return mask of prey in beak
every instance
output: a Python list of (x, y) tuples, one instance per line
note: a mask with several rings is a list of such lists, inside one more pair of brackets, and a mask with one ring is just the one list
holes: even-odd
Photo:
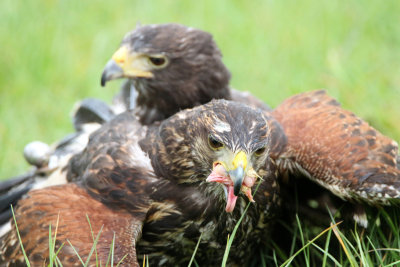
[(240, 192), (243, 192), (251, 202), (254, 202), (253, 195), (252, 197), (251, 187), (254, 186), (258, 176), (253, 168), (248, 168), (247, 159), (245, 152), (241, 151), (237, 153), (231, 163), (231, 164), (221, 161), (217, 161), (213, 163), (213, 169), (211, 173), (206, 180), (208, 182), (216, 182), (222, 184), (224, 189), (227, 202), (226, 207), (226, 212), (232, 212), (235, 206), (238, 197)]
[[(129, 47), (127, 45), (123, 45), (116, 51), (112, 57), (107, 63), (103, 71), (101, 79), (101, 85), (105, 86), (108, 81), (120, 78), (136, 78), (140, 77), (145, 78), (153, 78), (154, 74), (150, 71), (154, 69), (154, 59), (157, 55), (150, 56), (145, 54), (131, 52)], [(157, 62), (156, 63), (160, 62), (160, 60)]]

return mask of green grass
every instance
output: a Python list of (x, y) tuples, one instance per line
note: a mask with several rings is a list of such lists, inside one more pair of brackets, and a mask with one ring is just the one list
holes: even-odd
[[(278, 255), (277, 266), (285, 266), (290, 260), (290, 266), (388, 266), (397, 266), (400, 262), (400, 239), (399, 220), (400, 212), (398, 208), (387, 208), (386, 210), (382, 209), (369, 212), (369, 226), (367, 230), (356, 225), (351, 226), (348, 222), (340, 224), (333, 217), (330, 228), (324, 229), (320, 227), (316, 227), (315, 223), (311, 223), (305, 218), (300, 218), (287, 226), (293, 238), (294, 248), (288, 255)], [(271, 248), (267, 248), (265, 253), (266, 261), (270, 260), (272, 254), (271, 250), (280, 251), (273, 243)]]
[[(29, 168), (22, 158), (22, 150), (27, 143), (36, 139), (51, 143), (73, 131), (69, 116), (74, 103), (85, 97), (96, 97), (108, 101), (118, 91), (119, 83), (113, 82), (105, 88), (100, 87), (100, 76), (104, 65), (118, 46), (124, 34), (133, 28), (137, 22), (150, 23), (177, 22), (206, 30), (213, 34), (224, 55), (224, 61), (232, 72), (232, 85), (241, 90), (248, 90), (274, 107), (287, 97), (296, 93), (324, 87), (348, 109), (370, 122), (374, 127), (395, 140), (400, 141), (400, 25), (399, 21), (400, 5), (399, 0), (373, 1), (306, 0), (230, 1), (190, 1), (182, 0), (144, 1), (122, 0), (118, 1), (44, 0), (1, 0), (0, 5), (0, 41), (1, 45), (0, 73), (0, 180), (18, 174)], [(347, 230), (338, 225), (338, 232), (329, 232), (303, 250), (292, 262), (291, 266), (312, 266), (316, 262), (323, 262), (327, 266), (337, 265), (351, 266), (351, 261), (368, 266), (388, 266), (399, 259), (400, 240), (398, 226), (399, 213), (389, 214), (381, 210), (367, 232), (359, 229)], [(261, 258), (261, 262), (281, 264), (321, 232), (307, 225), (301, 225), (301, 219), (289, 226), (293, 232), (293, 246), (290, 254), (268, 248)], [(349, 257), (339, 246), (338, 237), (346, 244)]]

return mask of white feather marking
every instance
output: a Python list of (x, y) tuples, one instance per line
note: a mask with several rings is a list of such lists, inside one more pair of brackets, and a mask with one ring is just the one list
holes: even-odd
[(180, 136), (176, 136), (176, 142), (180, 143), (181, 142), (185, 140), (184, 138)]
[(230, 132), (231, 130), (231, 128), (229, 124), (220, 120), (217, 119), (215, 124), (214, 125), (214, 129), (218, 132)]
[(4, 235), (10, 231), (11, 231), (11, 223), (9, 220), (8, 222), (0, 226), (0, 237), (4, 236)]
[(153, 169), (151, 163), (151, 162), (148, 156), (141, 148), (137, 142), (134, 142), (134, 144), (130, 146), (130, 154), (129, 152), (131, 162), (136, 166), (142, 167), (145, 169), (151, 170)]
[(186, 115), (184, 112), (181, 112), (177, 113), (178, 118), (181, 119), (186, 119), (187, 116)]

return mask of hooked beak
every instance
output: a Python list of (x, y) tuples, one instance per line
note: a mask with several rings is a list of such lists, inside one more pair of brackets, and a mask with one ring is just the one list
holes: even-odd
[(232, 212), (235, 206), (236, 201), (240, 192), (243, 192), (251, 202), (254, 202), (253, 197), (251, 192), (251, 188), (254, 184), (258, 176), (254, 169), (250, 167), (250, 169), (247, 168), (247, 158), (246, 153), (242, 151), (236, 154), (231, 164), (227, 164), (224, 162), (218, 161), (214, 162), (213, 167), (213, 171), (206, 180), (208, 182), (216, 182), (222, 184), (224, 189), (227, 202), (225, 210), (228, 212)]
[(101, 78), (101, 86), (105, 86), (108, 81), (120, 78), (135, 78), (139, 77), (148, 78), (152, 78), (153, 76), (152, 72), (150, 71), (150, 67), (145, 56), (138, 53), (130, 52), (128, 46), (124, 45), (117, 50), (112, 57), (107, 63), (103, 71)]
[(103, 71), (101, 78), (101, 86), (105, 86), (107, 81), (115, 79), (122, 78), (124, 73), (123, 69), (112, 59), (110, 59), (107, 63)]
[(238, 196), (244, 179), (244, 175), (245, 175), (243, 167), (239, 166), (239, 167), (232, 171), (230, 171), (228, 172), (231, 179), (232, 179), (234, 186), (234, 195), (237, 196)]
[(228, 173), (234, 185), (234, 195), (238, 197), (240, 190), (242, 186), (245, 175), (245, 171), (244, 171), (247, 166), (247, 159), (246, 154), (242, 151), (235, 156), (235, 157), (232, 163), (235, 169), (228, 171)]

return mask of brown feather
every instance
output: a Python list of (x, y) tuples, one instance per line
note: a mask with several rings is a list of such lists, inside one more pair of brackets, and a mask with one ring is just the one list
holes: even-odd
[(396, 142), (378, 132), (364, 121), (352, 113), (341, 108), (339, 103), (321, 90), (297, 95), (286, 100), (273, 111), (273, 115), (283, 127), (289, 143), (279, 158), (281, 169), (296, 169), (306, 173), (312, 179), (342, 198), (366, 201), (372, 204), (388, 204), (388, 200), (400, 197), (400, 171), (396, 166), (396, 158), (398, 154), (398, 147)]
[[(46, 189), (30, 191), (27, 198), (20, 201), (16, 210), (16, 219), (24, 248), (32, 266), (48, 265), (49, 249), (49, 225), (51, 225), (53, 238), (57, 228), (55, 252), (64, 244), (58, 255), (59, 260), (69, 266), (82, 266), (74, 251), (69, 244), (68, 240), (72, 244), (84, 261), (89, 254), (93, 244), (93, 239), (90, 227), (93, 229), (94, 239), (102, 228), (102, 230), (96, 247), (100, 262), (105, 266), (114, 234), (118, 240), (114, 252), (114, 262), (118, 262), (126, 255), (123, 261), (124, 265), (137, 266), (133, 241), (140, 236), (143, 218), (136, 217), (125, 211), (118, 211), (110, 209), (94, 199), (83, 189), (74, 184), (51, 187)], [(10, 264), (16, 261), (25, 262), (15, 231), (11, 231), (5, 238), (7, 246), (3, 246), (2, 255), (13, 259)], [(95, 264), (97, 258), (93, 255), (90, 262), (91, 266)], [(89, 218), (90, 226), (87, 219), (86, 214)], [(9, 246), (12, 242), (15, 246)]]

